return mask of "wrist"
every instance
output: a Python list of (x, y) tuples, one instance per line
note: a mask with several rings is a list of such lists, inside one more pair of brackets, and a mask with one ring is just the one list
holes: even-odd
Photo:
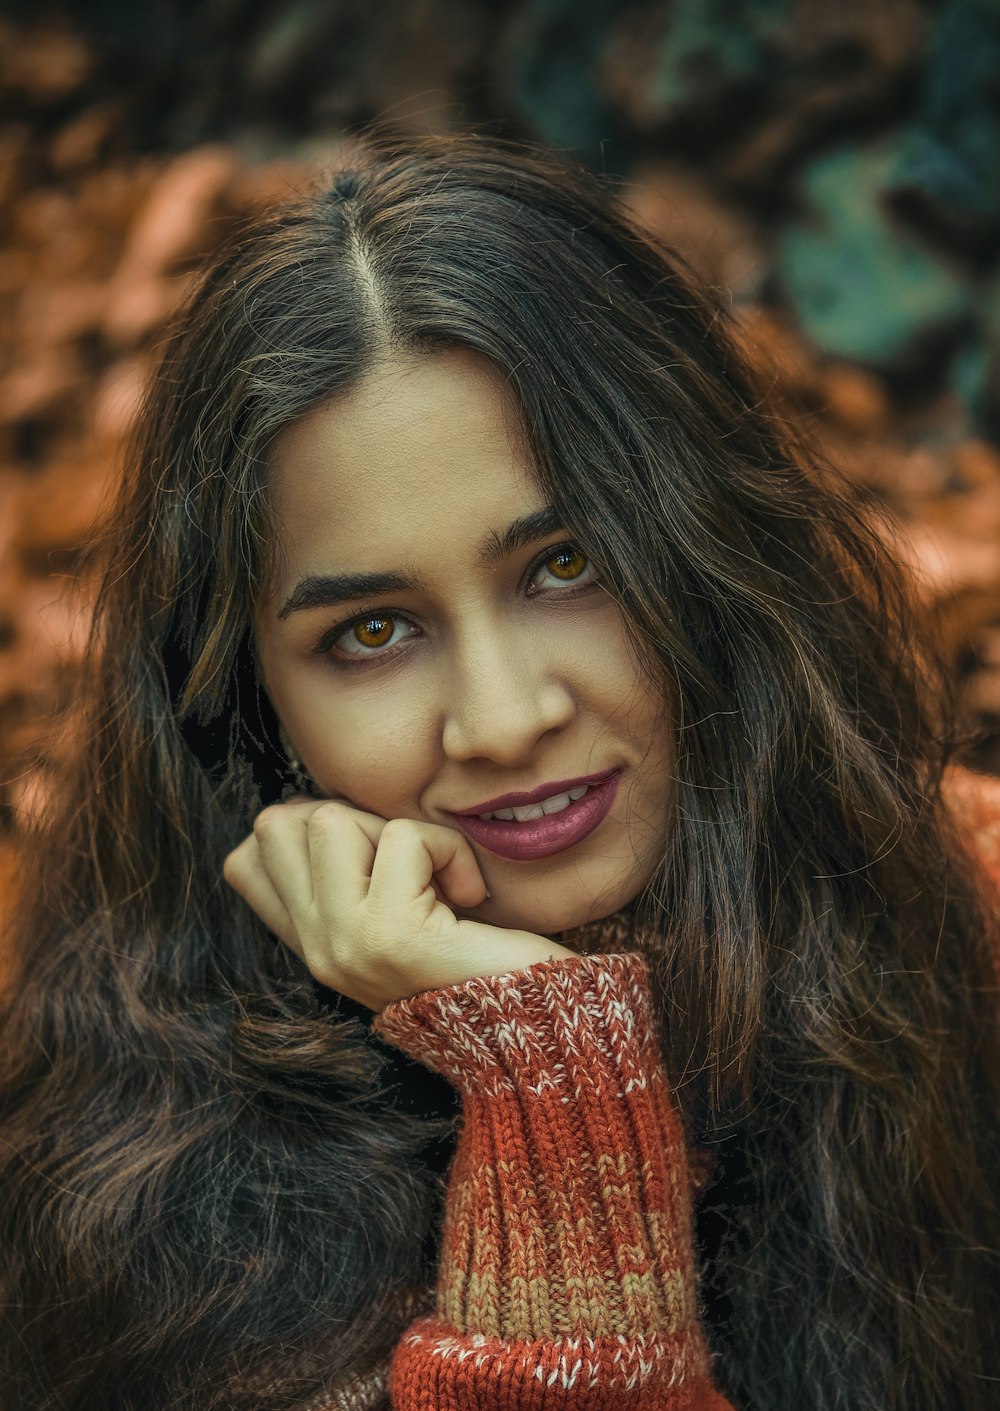
[[(567, 947), (542, 935), (525, 931), (507, 931), (504, 936), (511, 946), (511, 963), (503, 968), (507, 970), (519, 969), (538, 963), (563, 959), (578, 954)], [(500, 969), (488, 973), (503, 973)]]

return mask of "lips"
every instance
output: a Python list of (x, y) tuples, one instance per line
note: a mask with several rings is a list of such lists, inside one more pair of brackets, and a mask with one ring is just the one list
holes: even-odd
[(480, 803), (471, 808), (453, 811), (457, 817), (468, 817), (507, 808), (536, 805), (543, 801), (570, 791), (596, 784), (608, 779), (617, 771), (610, 769), (597, 774), (543, 784), (530, 791), (524, 792), (511, 792)]
[(479, 812), (491, 812), (504, 807), (504, 799), (517, 799), (518, 804), (507, 804), (507, 808), (541, 805), (542, 799), (557, 800), (559, 794), (575, 792), (586, 784), (586, 791), (557, 811), (527, 820), (491, 818), (483, 819), (474, 814), (451, 814), (457, 826), (473, 841), (502, 857), (515, 860), (532, 860), (556, 854), (580, 842), (599, 827), (613, 806), (620, 779), (620, 771), (614, 770), (588, 784), (586, 780), (568, 781), (543, 786), (531, 795), (519, 794), (507, 795), (491, 801), (492, 807), (480, 807)]

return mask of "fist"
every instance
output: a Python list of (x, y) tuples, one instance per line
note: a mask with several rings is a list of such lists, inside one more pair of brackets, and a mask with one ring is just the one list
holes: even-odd
[(256, 817), (252, 833), (225, 857), (222, 877), (305, 964), (317, 981), (377, 1011), (390, 1002), (477, 976), (497, 974), (574, 952), (531, 932), (507, 930), (456, 916), (452, 908), (472, 909), (488, 896), (470, 842), (456, 829), (409, 819), (385, 819), (338, 800), (300, 799), (269, 806)]

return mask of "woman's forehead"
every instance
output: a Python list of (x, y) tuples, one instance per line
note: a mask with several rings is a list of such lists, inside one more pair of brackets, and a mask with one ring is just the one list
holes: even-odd
[(501, 374), (477, 354), (455, 348), (379, 367), (356, 385), (300, 419), (279, 436), (269, 464), (269, 502), (278, 539), (296, 557), (398, 558), (428, 540), (472, 537), (478, 542), (488, 529), (502, 530), (510, 520), (545, 505), (545, 498), (528, 463), (518, 425), (516, 400)]

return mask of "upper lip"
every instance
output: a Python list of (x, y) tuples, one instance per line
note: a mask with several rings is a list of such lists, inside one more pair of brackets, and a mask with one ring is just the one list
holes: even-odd
[(458, 816), (470, 816), (500, 809), (531, 805), (581, 786), (597, 783), (607, 779), (617, 771), (610, 769), (598, 774), (545, 783), (527, 792), (511, 792), (493, 798), (466, 809), (448, 810)]

